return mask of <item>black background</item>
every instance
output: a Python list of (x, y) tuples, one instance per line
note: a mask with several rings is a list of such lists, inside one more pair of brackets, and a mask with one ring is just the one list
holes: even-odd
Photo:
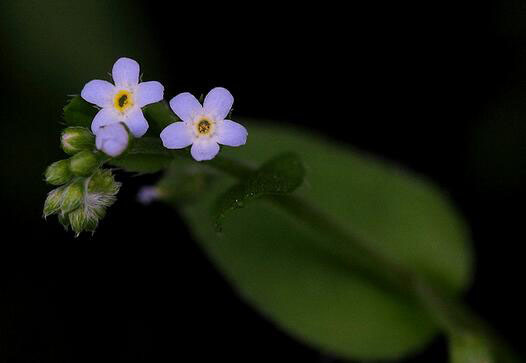
[[(523, 350), (520, 329), (523, 322), (522, 274), (523, 213), (522, 191), (526, 168), (526, 7), (519, 1), (493, 1), (479, 2), (373, 3), (327, 4), (242, 3), (234, 6), (202, 4), (190, 9), (179, 4), (133, 3), (141, 15), (129, 20), (138, 32), (145, 28), (153, 35), (151, 47), (160, 66), (152, 76), (144, 66), (145, 79), (161, 79), (168, 99), (185, 90), (200, 95), (215, 86), (226, 86), (234, 95), (236, 120), (249, 116), (296, 124), (397, 162), (433, 180), (453, 199), (471, 227), (477, 262), (475, 282), (467, 293), (466, 301), (519, 350)], [(46, 165), (62, 157), (58, 145), (60, 111), (66, 95), (54, 94), (46, 79), (24, 78), (28, 65), (8, 53), (7, 45), (2, 56), (2, 162), (1, 206), (3, 226), (0, 251), (0, 362), (86, 362), (107, 358), (115, 361), (198, 360), (331, 362), (332, 358), (293, 340), (240, 300), (193, 241), (174, 209), (158, 204), (145, 207), (134, 201), (139, 186), (155, 182), (156, 176), (132, 177), (120, 173), (118, 178), (125, 183), (118, 200), (94, 236), (84, 235), (76, 239), (63, 231), (54, 218), (45, 223), (40, 212), (48, 187), (41, 180)], [(439, 337), (422, 353), (406, 361), (439, 363), (447, 359), (446, 341)], [(118, 17), (132, 2), (108, 3)], [(49, 119), (57, 121), (46, 129), (32, 125)], [(11, 28), (5, 26), (0, 40), (8, 39)], [(10, 43), (10, 47), (28, 47), (31, 55), (31, 44)], [(75, 54), (63, 54), (69, 62), (75, 62)], [(118, 54), (140, 60), (141, 54)], [(69, 91), (77, 94), (84, 83)], [(104, 75), (94, 74), (84, 82)]]

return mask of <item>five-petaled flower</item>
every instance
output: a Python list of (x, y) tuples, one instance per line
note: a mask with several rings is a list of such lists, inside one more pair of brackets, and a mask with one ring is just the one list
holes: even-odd
[(179, 149), (192, 145), (191, 154), (195, 160), (200, 161), (213, 159), (219, 151), (219, 144), (230, 146), (239, 146), (246, 143), (247, 131), (243, 126), (233, 121), (225, 119), (230, 111), (234, 101), (233, 97), (229, 91), (224, 88), (218, 87), (211, 90), (205, 98), (202, 106), (192, 94), (185, 92), (174, 97), (170, 102), (170, 106), (183, 122), (176, 122), (169, 125), (161, 132), (160, 136), (165, 147), (171, 149)]
[(115, 85), (103, 80), (92, 80), (85, 85), (81, 93), (81, 97), (87, 101), (101, 107), (101, 108), (92, 121), (91, 129), (94, 134), (98, 133), (101, 127), (111, 124), (122, 122), (126, 124), (132, 134), (136, 137), (140, 137), (144, 135), (148, 128), (148, 124), (142, 112), (141, 108), (149, 104), (163, 100), (164, 88), (158, 81), (139, 82), (139, 78), (140, 66), (136, 61), (128, 58), (120, 58), (115, 63), (112, 70), (112, 75)]

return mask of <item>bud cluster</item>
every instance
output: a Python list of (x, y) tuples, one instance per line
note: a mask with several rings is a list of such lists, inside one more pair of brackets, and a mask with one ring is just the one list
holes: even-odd
[(99, 169), (92, 175), (88, 177), (77, 177), (65, 185), (59, 187), (51, 191), (48, 195), (44, 205), (44, 218), (57, 213), (60, 222), (67, 230), (70, 226), (77, 236), (84, 231), (89, 231), (93, 232), (96, 228), (100, 219), (104, 217), (106, 212), (106, 208), (112, 205), (115, 201), (120, 187), (120, 183), (116, 182), (110, 170), (103, 170)]
[(71, 155), (69, 159), (61, 160), (53, 163), (46, 169), (45, 178), (48, 183), (59, 187), (48, 193), (43, 212), (45, 218), (56, 213), (60, 222), (66, 229), (70, 228), (78, 235), (84, 231), (94, 231), (100, 219), (105, 215), (107, 207), (114, 203), (121, 184), (115, 181), (111, 171), (101, 169), (102, 164), (109, 158), (95, 148), (95, 136), (88, 129), (81, 127), (68, 127), (63, 132), (61, 138), (62, 148), (67, 154)]
[(52, 164), (46, 169), (45, 176), (46, 182), (53, 185), (62, 185), (67, 183), (76, 177), (83, 176), (85, 177), (91, 175), (99, 166), (104, 157), (94, 150), (95, 140), (94, 136), (88, 129), (80, 127), (70, 127), (65, 129), (62, 134), (61, 141), (62, 147), (65, 152), (72, 156), (68, 159), (58, 161)]

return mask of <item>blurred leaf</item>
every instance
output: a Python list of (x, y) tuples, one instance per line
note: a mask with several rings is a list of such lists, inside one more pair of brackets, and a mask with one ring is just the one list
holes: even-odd
[(155, 173), (168, 167), (173, 160), (173, 157), (168, 150), (163, 147), (160, 138), (150, 137), (143, 137), (138, 139), (134, 139), (130, 149), (123, 155), (117, 158), (111, 159), (110, 164), (123, 169), (129, 172), (144, 173)]
[(66, 122), (67, 126), (78, 126), (85, 127), (91, 130), (91, 125), (94, 118), (98, 111), (93, 105), (89, 103), (84, 100), (79, 96), (74, 96), (66, 105), (63, 110), (64, 114), (64, 118)]
[(142, 110), (145, 116), (149, 123), (148, 135), (156, 136), (158, 137), (160, 133), (165, 127), (174, 122), (179, 121), (179, 118), (172, 111), (169, 106), (167, 102), (163, 100), (164, 101), (158, 102), (147, 106)]
[[(243, 297), (290, 334), (325, 351), (357, 359), (395, 359), (421, 348), (437, 333), (437, 329), (420, 306), (400, 296), (384, 290), (354, 272), (339, 255), (341, 251), (333, 248), (338, 242), (293, 218), (263, 198), (247, 205), (242, 211), (234, 210), (231, 217), (224, 220), (223, 233), (217, 235), (210, 211), (218, 197), (233, 181), (225, 176), (203, 193), (201, 202), (186, 206), (183, 210), (196, 238)], [(370, 247), (391, 257), (395, 262), (423, 275), (437, 286), (455, 295), (469, 284), (471, 273), (471, 250), (465, 226), (447, 198), (430, 184), (392, 164), (372, 158), (332, 142), (325, 141), (296, 129), (248, 124), (250, 140), (243, 148), (222, 148), (222, 154), (249, 163), (263, 163), (270, 153), (294, 152), (299, 154), (307, 169), (306, 187), (296, 192), (351, 232), (367, 237)]]
[(181, 159), (173, 163), (159, 183), (156, 186), (160, 192), (160, 198), (169, 203), (180, 205), (184, 203), (192, 203), (201, 198), (203, 194), (208, 192), (218, 176), (217, 172), (210, 170), (205, 170), (193, 160), (185, 160)]
[(163, 156), (148, 154), (138, 155), (140, 154), (125, 154), (124, 156), (112, 159), (110, 162), (110, 164), (117, 167), (129, 172), (139, 173), (144, 174), (155, 173), (164, 169), (169, 166), (173, 159), (172, 157), (167, 156)]
[(450, 338), (450, 363), (490, 363), (494, 362), (489, 351), (487, 342), (486, 342), (481, 338), (471, 334), (467, 333), (462, 335), (456, 335)]
[(154, 154), (168, 156), (170, 155), (170, 150), (166, 149), (162, 144), (161, 138), (157, 137), (144, 137), (134, 139), (129, 151), (126, 153), (131, 154)]
[(278, 156), (265, 163), (260, 169), (255, 172), (247, 179), (229, 189), (219, 197), (214, 207), (213, 214), (216, 220), (216, 228), (220, 231), (222, 221), (226, 213), (244, 207), (245, 203), (259, 198), (265, 195), (275, 195), (291, 193), (299, 187), (303, 181), (305, 174), (304, 168), (298, 156), (291, 153), (287, 153)]

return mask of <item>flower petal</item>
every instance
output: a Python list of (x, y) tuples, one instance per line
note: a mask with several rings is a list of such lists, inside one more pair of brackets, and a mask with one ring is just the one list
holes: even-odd
[(196, 140), (195, 140), (192, 146), (191, 150), (191, 154), (193, 158), (197, 161), (210, 160), (216, 156), (219, 151), (219, 145), (216, 141), (209, 139), (201, 138)]
[(115, 109), (109, 108), (103, 108), (96, 114), (93, 120), (91, 125), (91, 129), (94, 134), (98, 133), (101, 127), (111, 124), (119, 122), (119, 117), (118, 113), (113, 110)]
[(115, 86), (108, 81), (100, 80), (92, 80), (86, 84), (81, 92), (81, 97), (88, 102), (92, 103), (100, 107), (103, 107), (111, 105), (113, 96), (115, 93)]
[(149, 104), (161, 101), (164, 96), (164, 88), (160, 82), (154, 81), (149, 81), (147, 82), (143, 82), (138, 85), (136, 92), (136, 101), (139, 107), (143, 107)]
[(129, 127), (131, 133), (136, 137), (140, 137), (144, 135), (148, 129), (149, 125), (143, 114), (142, 110), (138, 107), (134, 107), (133, 109), (129, 111), (123, 122)]
[(162, 141), (164, 146), (169, 149), (178, 149), (186, 147), (192, 144), (194, 139), (192, 132), (190, 128), (185, 122), (176, 122), (171, 124), (162, 130), (160, 137)]
[(112, 70), (112, 76), (116, 86), (129, 88), (138, 84), (139, 78), (140, 66), (135, 60), (128, 58), (123, 57), (118, 59), (115, 63)]
[(170, 102), (170, 106), (179, 118), (184, 121), (192, 121), (195, 116), (202, 112), (202, 107), (198, 100), (191, 94), (187, 92), (176, 95)]
[(233, 96), (227, 89), (220, 87), (216, 87), (209, 92), (205, 98), (204, 102), (203, 107), (206, 113), (212, 115), (216, 121), (224, 120), (230, 111), (232, 107), (234, 100)]
[(248, 133), (245, 127), (240, 124), (230, 120), (224, 120), (217, 123), (217, 142), (224, 145), (232, 146), (236, 146), (245, 145)]
[(106, 154), (110, 156), (114, 157), (118, 156), (124, 152), (128, 146), (129, 140), (128, 132), (125, 127), (122, 123), (115, 123), (101, 127), (99, 131), (96, 136), (96, 145), (97, 149), (102, 151)]

